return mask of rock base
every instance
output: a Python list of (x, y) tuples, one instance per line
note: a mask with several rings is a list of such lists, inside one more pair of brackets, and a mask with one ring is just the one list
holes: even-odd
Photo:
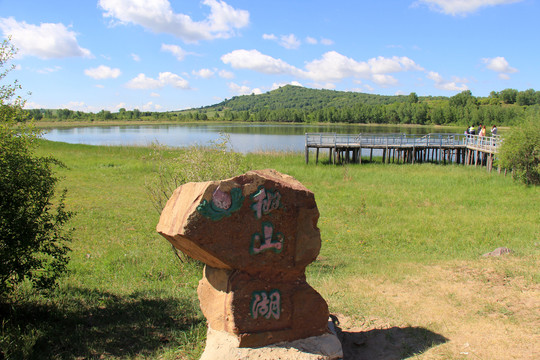
[(239, 347), (239, 341), (237, 337), (227, 332), (214, 330), (209, 327), (207, 335), (206, 347), (200, 359), (203, 360), (212, 360), (216, 359), (227, 360), (247, 360), (251, 359), (266, 360), (330, 360), (341, 359), (343, 355), (341, 343), (335, 334), (329, 333), (289, 342), (283, 342), (263, 347), (253, 348)]

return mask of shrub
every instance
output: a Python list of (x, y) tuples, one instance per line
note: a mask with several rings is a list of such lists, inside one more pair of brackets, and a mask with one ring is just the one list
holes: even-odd
[[(44, 289), (52, 288), (57, 279), (67, 270), (69, 232), (64, 232), (63, 227), (72, 215), (64, 206), (65, 190), (54, 208), (52, 203), (57, 179), (53, 174), (52, 166), (62, 164), (53, 158), (38, 157), (33, 154), (36, 139), (40, 136), (40, 132), (27, 125), (17, 125), (16, 120), (22, 112), (24, 101), (14, 93), (21, 87), (15, 83), (0, 86), (0, 296), (9, 294), (19, 283), (26, 279), (37, 288)], [(15, 51), (7, 39), (0, 44), (0, 68), (13, 57)], [(0, 80), (4, 79), (12, 67), (0, 73)]]
[(536, 185), (540, 185), (540, 109), (537, 105), (536, 111), (531, 113), (524, 122), (510, 129), (504, 136), (504, 141), (501, 147), (499, 157), (501, 166), (508, 169), (512, 169), (514, 178), (522, 181), (527, 184)]
[(149, 159), (155, 164), (155, 172), (147, 181), (147, 191), (156, 210), (161, 213), (166, 203), (176, 188), (188, 182), (199, 182), (226, 179), (243, 173), (248, 170), (245, 158), (242, 154), (232, 151), (230, 144), (230, 137), (226, 134), (221, 134), (219, 140), (207, 146), (191, 146), (185, 149), (180, 156), (172, 157), (168, 147), (154, 143)]

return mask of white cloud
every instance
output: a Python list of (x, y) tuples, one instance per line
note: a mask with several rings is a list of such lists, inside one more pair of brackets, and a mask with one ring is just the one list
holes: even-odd
[(330, 39), (322, 38), (321, 39), (321, 44), (329, 46), (334, 44), (334, 41)]
[(345, 56), (334, 51), (331, 51), (324, 54), (321, 59), (314, 60), (306, 65), (307, 73), (307, 78), (317, 81), (333, 82), (341, 80), (348, 77), (362, 77), (367, 78), (370, 74), (370, 66), (365, 62), (358, 62), (351, 58)]
[(163, 86), (167, 85), (172, 86), (177, 88), (188, 89), (189, 87), (189, 83), (184, 79), (178, 75), (175, 74), (170, 72), (162, 72), (164, 73), (159, 73), (159, 80), (162, 85), (163, 83)]
[(163, 51), (169, 52), (173, 54), (176, 58), (179, 62), (180, 61), (184, 60), (185, 56), (186, 56), (187, 52), (183, 50), (180, 46), (168, 44), (162, 44), (161, 49)]
[(206, 69), (201, 69), (197, 71), (193, 70), (192, 73), (194, 75), (202, 78), (207, 79), (213, 76), (215, 73), (214, 71), (204, 68)]
[(364, 87), (365, 91), (372, 92), (374, 92), (375, 89), (371, 86), (367, 84), (365, 84)]
[(258, 88), (251, 89), (251, 88), (245, 85), (239, 85), (235, 83), (232, 82), (228, 84), (230, 90), (236, 94), (241, 95), (247, 95), (254, 94), (259, 95), (257, 94), (262, 94), (262, 91)]
[(417, 5), (425, 4), (432, 10), (450, 15), (466, 15), (469, 13), (473, 13), (481, 8), (515, 3), (524, 0), (419, 0), (412, 4)]
[(125, 86), (131, 89), (154, 89), (161, 88), (167, 86), (172, 86), (178, 88), (185, 89), (189, 89), (189, 83), (184, 79), (178, 75), (170, 72), (159, 73), (158, 79), (154, 79), (146, 76), (145, 74), (141, 73), (136, 77), (128, 82)]
[(69, 109), (73, 111), (80, 111), (88, 113), (92, 112), (95, 113), (101, 111), (103, 108), (98, 109), (97, 107), (89, 105), (82, 101), (71, 101), (69, 102), (61, 105), (57, 108), (65, 109)]
[(116, 111), (117, 111), (122, 108), (126, 108), (126, 103), (122, 102), (118, 104), (113, 107), (115, 110)]
[(394, 86), (398, 84), (399, 83), (397, 79), (390, 75), (384, 74), (373, 74), (372, 77), (373, 82), (374, 82), (384, 87), (389, 86)]
[(18, 54), (21, 56), (27, 55), (47, 59), (73, 57), (92, 57), (90, 50), (80, 47), (77, 42), (77, 34), (69, 29), (61, 23), (42, 23), (38, 26), (22, 22), (17, 22), (13, 17), (8, 18), (0, 18), (0, 28), (3, 32), (4, 36), (12, 35), (12, 42), (19, 50)]
[(151, 78), (147, 77), (145, 74), (141, 73), (138, 76), (131, 80), (125, 86), (131, 89), (154, 89), (162, 87), (162, 86), (158, 80)]
[(218, 38), (228, 38), (235, 35), (237, 29), (243, 28), (249, 24), (249, 12), (245, 10), (238, 10), (220, 0), (203, 0), (202, 4), (210, 7), (210, 14), (203, 21), (195, 21), (188, 15), (174, 12), (168, 0), (139, 1), (127, 0), (99, 0), (99, 6), (105, 11), (103, 16), (111, 18), (122, 24), (137, 24), (156, 33), (164, 33), (171, 34), (189, 43)]
[(313, 83), (309, 85), (313, 87), (313, 88), (326, 89), (332, 90), (336, 88), (335, 84), (331, 83)]
[(236, 69), (248, 69), (267, 74), (299, 74), (300, 70), (295, 67), (288, 64), (280, 59), (276, 59), (270, 56), (263, 54), (256, 50), (235, 50), (222, 56), (221, 59), (225, 64), (229, 64)]
[(273, 83), (271, 89), (271, 90), (275, 90), (279, 88), (287, 85), (291, 85), (303, 87), (303, 85), (297, 81), (292, 81), (288, 83)]
[[(320, 43), (323, 45), (329, 46), (334, 44), (334, 41), (330, 39), (325, 38), (321, 38), (320, 40)], [(319, 43), (319, 41), (319, 40), (316, 39), (312, 37), (308, 36), (305, 40), (307, 44), (315, 45)]]
[(438, 73), (433, 71), (429, 71), (427, 75), (427, 78), (434, 81), (435, 83), (435, 87), (442, 90), (453, 91), (461, 91), (468, 90), (468, 88), (466, 84), (459, 84), (455, 81), (448, 81), (444, 80), (442, 76)]
[(152, 97), (159, 97), (162, 96), (158, 93), (153, 92), (149, 95)]
[(41, 69), (35, 71), (41, 74), (46, 74), (56, 72), (61, 70), (63, 68), (59, 66), (55, 66), (53, 67), (49, 67)]
[[(278, 38), (276, 35), (272, 34), (263, 34), (262, 37), (265, 40), (269, 40), (278, 42), (279, 45), (285, 48), (290, 49), (296, 49), (301, 45), (301, 41), (293, 34), (285, 35), (281, 35), (278, 40)], [(309, 41), (315, 40), (316, 44), (316, 40), (312, 38), (307, 38), (312, 40), (306, 40)]]
[(379, 56), (380, 57), (369, 59), (368, 63), (373, 73), (378, 74), (382, 74), (398, 72), (414, 70), (415, 71), (420, 71), (425, 70), (419, 66), (412, 60), (406, 57), (399, 57), (395, 56), (391, 58), (386, 58)]
[(279, 44), (284, 47), (288, 49), (296, 49), (300, 46), (301, 42), (298, 40), (294, 34), (290, 34), (288, 35), (282, 35), (280, 38)]
[(132, 53), (131, 56), (134, 61), (139, 62), (141, 60), (139, 55)]
[(101, 65), (101, 66), (84, 70), (84, 74), (95, 79), (101, 79), (118, 78), (121, 74), (121, 73), (120, 69), (116, 68), (111, 68), (107, 66)]
[(277, 37), (273, 34), (263, 34), (262, 37), (265, 40), (277, 40)]
[(312, 37), (309, 36), (305, 38), (306, 43), (313, 45), (316, 45), (318, 43), (317, 39), (316, 39)]
[(158, 104), (155, 104), (151, 101), (150, 101), (145, 104), (144, 104), (139, 108), (143, 111), (158, 111), (162, 109), (162, 106)]
[(421, 71), (425, 70), (408, 57), (395, 57), (389, 58), (379, 57), (370, 59), (366, 61), (357, 61), (334, 51), (327, 52), (320, 58), (307, 63), (304, 70), (299, 69), (283, 61), (261, 53), (256, 50), (236, 50), (221, 57), (221, 61), (238, 69), (247, 69), (267, 74), (275, 74), (290, 75), (308, 79), (318, 83), (324, 83), (324, 88), (329, 88), (331, 83), (340, 81), (346, 78), (356, 78), (369, 79), (381, 85), (392, 86), (397, 84), (397, 80), (392, 76), (386, 74), (410, 71)]
[(221, 78), (230, 79), (234, 78), (234, 74), (232, 72), (225, 70), (220, 70), (218, 74)]
[(482, 62), (486, 64), (486, 68), (490, 70), (494, 71), (498, 73), (498, 77), (504, 80), (510, 79), (509, 74), (519, 72), (516, 68), (511, 67), (508, 62), (504, 57), (496, 57), (494, 58), (482, 58)]
[(26, 101), (24, 104), (24, 109), (40, 109), (47, 108), (47, 107), (32, 101)]

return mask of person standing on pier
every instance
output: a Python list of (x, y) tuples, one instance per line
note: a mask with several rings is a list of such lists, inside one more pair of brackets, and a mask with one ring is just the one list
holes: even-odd
[(485, 137), (486, 135), (486, 127), (484, 126), (482, 126), (481, 130), (479, 132), (479, 137)]
[(491, 131), (491, 135), (493, 136), (497, 135), (497, 126), (495, 125), (493, 125)]

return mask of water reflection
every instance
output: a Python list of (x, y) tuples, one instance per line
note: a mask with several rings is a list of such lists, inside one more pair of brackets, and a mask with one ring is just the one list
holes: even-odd
[(220, 132), (229, 134), (232, 145), (235, 151), (245, 152), (264, 151), (304, 151), (305, 132), (334, 132), (340, 134), (379, 133), (395, 133), (420, 134), (448, 132), (447, 129), (423, 127), (401, 127), (354, 125), (321, 125), (289, 124), (279, 125), (271, 124), (222, 123), (218, 124), (191, 124), (157, 125), (102, 126), (90, 127), (58, 128), (51, 129), (43, 136), (48, 140), (71, 143), (95, 145), (149, 145), (156, 142), (169, 146), (182, 147), (193, 145), (207, 145), (211, 142), (219, 140)]

